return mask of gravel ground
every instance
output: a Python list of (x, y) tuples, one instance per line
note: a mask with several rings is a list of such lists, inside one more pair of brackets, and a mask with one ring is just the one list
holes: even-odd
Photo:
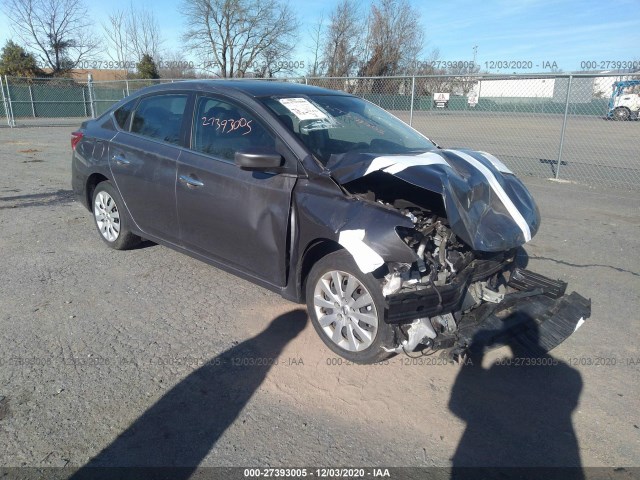
[(436, 359), (397, 357), (380, 366), (348, 365), (322, 345), (300, 306), (238, 278), (166, 248), (149, 243), (133, 251), (115, 252), (102, 245), (88, 212), (73, 199), (70, 190), (69, 127), (0, 129), (0, 255), (0, 466), (166, 465), (241, 466), (375, 466), (525, 465), (640, 466), (640, 360), (638, 325), (640, 281), (640, 197), (631, 193), (537, 179), (525, 179), (541, 208), (543, 223), (538, 235), (528, 244), (529, 268), (569, 282), (570, 288), (593, 299), (592, 319), (552, 353), (555, 367), (500, 366), (495, 360), (512, 354), (507, 348), (491, 352), (480, 366), (435, 365)]

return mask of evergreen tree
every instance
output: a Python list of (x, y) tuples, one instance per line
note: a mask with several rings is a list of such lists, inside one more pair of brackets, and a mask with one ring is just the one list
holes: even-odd
[(160, 78), (160, 76), (156, 65), (152, 57), (148, 54), (144, 54), (140, 62), (136, 66), (138, 74), (138, 78), (145, 79), (156, 79)]
[(37, 66), (37, 62), (34, 56), (26, 51), (22, 47), (10, 40), (7, 41), (0, 54), (0, 75), (4, 75), (26, 77), (32, 77), (43, 76), (44, 72)]

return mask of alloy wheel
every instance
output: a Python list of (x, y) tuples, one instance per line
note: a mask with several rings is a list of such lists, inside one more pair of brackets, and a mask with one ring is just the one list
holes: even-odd
[(120, 232), (120, 217), (118, 209), (114, 199), (105, 191), (100, 191), (96, 196), (94, 204), (94, 217), (99, 230), (103, 237), (109, 242), (114, 242), (118, 239)]
[(346, 350), (354, 352), (359, 352), (369, 347), (375, 339), (378, 327), (378, 316), (373, 297), (363, 284), (353, 275), (346, 272), (334, 270), (326, 273), (316, 283), (313, 300), (316, 317), (323, 332), (333, 343)]

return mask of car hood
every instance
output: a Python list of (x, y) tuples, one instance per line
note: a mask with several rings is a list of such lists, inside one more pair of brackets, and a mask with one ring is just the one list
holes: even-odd
[[(376, 171), (391, 175), (416, 187), (442, 195), (451, 230), (474, 250), (490, 252), (503, 251), (523, 245), (534, 236), (540, 226), (540, 216), (538, 208), (530, 193), (520, 180), (499, 160), (491, 154), (464, 149), (435, 149), (424, 153), (408, 155), (385, 155), (362, 153), (347, 154), (331, 158), (326, 167), (332, 177), (347, 189), (350, 182), (364, 178)], [(375, 193), (377, 187), (383, 188), (384, 176), (371, 176), (372, 180), (368, 188)]]

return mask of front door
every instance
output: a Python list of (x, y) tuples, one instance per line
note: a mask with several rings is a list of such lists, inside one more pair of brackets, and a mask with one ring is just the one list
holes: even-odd
[(276, 138), (255, 117), (242, 108), (222, 98), (203, 96), (196, 101), (191, 151), (183, 151), (178, 163), (176, 195), (181, 241), (189, 249), (226, 264), (274, 285), (284, 286), (286, 282), (287, 241), (291, 195), (296, 179), (295, 175), (244, 171), (234, 164), (235, 151), (249, 147), (276, 147)]

